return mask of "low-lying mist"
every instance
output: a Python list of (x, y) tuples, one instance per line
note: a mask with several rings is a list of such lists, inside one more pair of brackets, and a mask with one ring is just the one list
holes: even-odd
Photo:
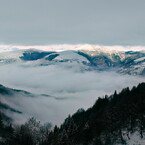
[(18, 89), (24, 90), (35, 94), (35, 97), (29, 97), (21, 95), (16, 95), (12, 97), (8, 97), (4, 99), (5, 102), (25, 113), (23, 115), (9, 114), (17, 123), (21, 123), (25, 121), (29, 116), (33, 116), (42, 121), (43, 122), (51, 122), (54, 124), (58, 124), (62, 123), (65, 118), (70, 114), (74, 113), (80, 108), (86, 109), (94, 104), (94, 103), (98, 97), (102, 97), (106, 94), (112, 94), (115, 90), (119, 91), (123, 88), (128, 86), (131, 87), (145, 80), (143, 77), (136, 76), (122, 75), (117, 73), (113, 71), (103, 72), (99, 72), (94, 70), (90, 71), (82, 71), (80, 68), (83, 66), (80, 64), (76, 65), (70, 64), (72, 65), (57, 63), (59, 64), (44, 66), (32, 65), (33, 63), (21, 64), (13, 64), (5, 65), (1, 66), (0, 77), (0, 83), (8, 87)]

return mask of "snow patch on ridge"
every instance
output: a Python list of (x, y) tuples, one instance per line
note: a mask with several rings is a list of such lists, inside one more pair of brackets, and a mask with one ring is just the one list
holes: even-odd
[(70, 44), (61, 44), (57, 45), (35, 45), (31, 46), (19, 45), (0, 45), (0, 53), (2, 52), (13, 51), (22, 50), (26, 50), (32, 48), (45, 51), (57, 51), (57, 52), (70, 50), (74, 50), (79, 51), (79, 50), (96, 51), (102, 51), (111, 52), (118, 51), (122, 52), (123, 50), (123, 52), (130, 51), (145, 51), (145, 46), (116, 46), (118, 45), (114, 46), (107, 46), (99, 45), (83, 44), (72, 45)]

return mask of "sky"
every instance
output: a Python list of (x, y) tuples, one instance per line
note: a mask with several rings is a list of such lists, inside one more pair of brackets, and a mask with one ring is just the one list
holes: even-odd
[(27, 0), (23, 1), (19, 0), (0, 0), (0, 44), (8, 44), (31, 45), (38, 45), (61, 44), (76, 44), (85, 43), (105, 45), (145, 45), (145, 18), (144, 20), (145, 12), (145, 1), (143, 0), (83, 0)]

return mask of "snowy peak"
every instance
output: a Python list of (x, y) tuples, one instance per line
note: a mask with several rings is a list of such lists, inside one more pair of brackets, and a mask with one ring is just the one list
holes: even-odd
[(80, 55), (75, 51), (63, 51), (58, 53), (57, 52), (58, 56), (55, 58), (53, 59), (56, 60), (60, 60), (61, 61), (66, 60), (77, 61), (81, 61), (79, 62), (84, 61), (88, 62), (87, 58), (84, 57)]
[(78, 51), (81, 50), (94, 51), (96, 51), (95, 47), (92, 45), (87, 44), (85, 45), (81, 45), (74, 47), (74, 50)]

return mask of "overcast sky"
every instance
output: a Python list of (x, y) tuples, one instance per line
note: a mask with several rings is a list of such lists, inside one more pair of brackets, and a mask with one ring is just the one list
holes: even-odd
[(0, 0), (0, 43), (9, 44), (35, 45), (58, 44), (70, 43), (73, 44), (82, 43), (86, 43), (106, 45), (145, 45), (145, 0), (22, 0)]

